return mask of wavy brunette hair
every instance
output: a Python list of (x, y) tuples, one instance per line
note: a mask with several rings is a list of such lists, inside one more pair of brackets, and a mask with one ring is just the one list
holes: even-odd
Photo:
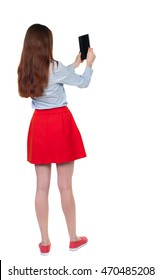
[(21, 97), (38, 97), (43, 95), (43, 92), (48, 83), (49, 69), (49, 65), (53, 58), (52, 52), (53, 46), (53, 38), (52, 33), (49, 28), (43, 25), (39, 24), (32, 24), (28, 29), (25, 36), (24, 43), (21, 56), (20, 63), (18, 67), (18, 90)]

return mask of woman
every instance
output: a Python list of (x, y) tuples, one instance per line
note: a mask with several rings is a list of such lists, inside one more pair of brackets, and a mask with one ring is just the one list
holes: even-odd
[(55, 61), (52, 54), (53, 44), (52, 32), (46, 26), (38, 24), (34, 24), (28, 28), (25, 37), (20, 62), (18, 69), (18, 88), (20, 96), (25, 98), (30, 97), (32, 100), (32, 107), (35, 109), (31, 120), (28, 133), (27, 150), (27, 158), (29, 162), (35, 165), (37, 180), (37, 187), (35, 201), (35, 208), (42, 239), (39, 245), (40, 253), (45, 254), (49, 253), (51, 245), (48, 230), (48, 197), (51, 173), (51, 164), (56, 162), (57, 172), (57, 180), (61, 198), (61, 202), (67, 225), (70, 240), (69, 245), (70, 250), (78, 249), (87, 243), (87, 238), (83, 236), (79, 237), (76, 232), (76, 224), (75, 203), (72, 190), (72, 178), (74, 166), (74, 160), (86, 157), (86, 153), (81, 136), (73, 117), (67, 106), (66, 95), (63, 84), (76, 86), (82, 88), (87, 87), (90, 82), (93, 70), (92, 65), (95, 59), (95, 55), (92, 48), (88, 50), (86, 62), (86, 67), (83, 75), (76, 74), (74, 70), (81, 64), (81, 53), (78, 54), (73, 64), (66, 67), (60, 62)]

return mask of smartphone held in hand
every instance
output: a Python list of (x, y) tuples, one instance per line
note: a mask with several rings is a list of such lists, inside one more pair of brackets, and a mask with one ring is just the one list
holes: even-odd
[(86, 34), (78, 37), (79, 41), (79, 46), (81, 54), (81, 59), (84, 60), (85, 60), (87, 56), (88, 48), (90, 48), (89, 34)]

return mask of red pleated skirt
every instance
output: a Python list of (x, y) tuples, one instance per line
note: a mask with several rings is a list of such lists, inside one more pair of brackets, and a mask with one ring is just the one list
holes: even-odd
[(55, 163), (59, 164), (76, 160), (82, 158), (86, 157), (86, 153), (80, 132), (70, 111), (67, 106), (58, 108), (38, 110), (37, 108), (33, 114), (30, 124), (28, 133), (27, 146), (27, 159), (30, 163), (35, 164), (44, 164)]

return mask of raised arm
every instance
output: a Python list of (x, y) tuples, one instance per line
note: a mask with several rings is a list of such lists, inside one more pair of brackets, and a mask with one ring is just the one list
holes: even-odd
[(80, 64), (82, 62), (81, 59), (81, 54), (79, 53), (76, 58), (73, 64), (70, 65), (66, 67), (61, 63), (59, 61), (59, 64), (57, 69), (55, 72), (55, 76), (56, 82), (64, 84), (76, 86), (80, 88), (83, 88), (88, 87), (88, 86), (90, 82), (93, 71), (92, 68), (93, 63), (95, 59), (95, 54), (93, 53), (93, 49), (89, 49), (87, 55), (86, 63), (86, 67), (84, 73), (81, 75), (76, 74), (75, 72), (75, 68), (77, 68)]

